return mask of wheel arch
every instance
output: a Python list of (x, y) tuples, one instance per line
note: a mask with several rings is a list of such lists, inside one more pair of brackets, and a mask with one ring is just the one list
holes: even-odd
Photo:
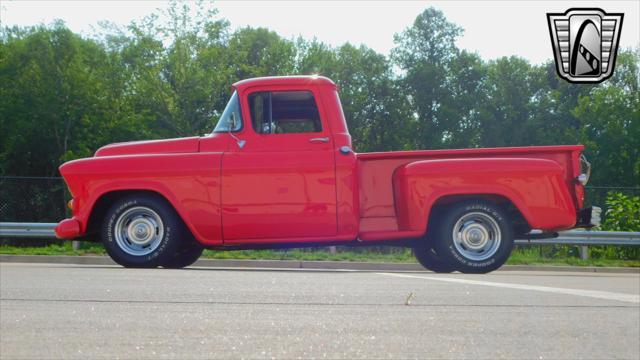
[(503, 194), (489, 193), (477, 193), (473, 194), (451, 194), (443, 195), (435, 199), (430, 209), (425, 231), (433, 225), (440, 212), (445, 211), (449, 206), (463, 202), (472, 201), (484, 201), (489, 202), (501, 208), (507, 215), (513, 227), (515, 234), (523, 234), (529, 232), (531, 228), (530, 224), (519, 207), (509, 198)]
[(164, 195), (156, 190), (146, 189), (117, 189), (106, 191), (98, 196), (91, 208), (87, 223), (86, 235), (98, 234), (103, 220), (110, 207), (117, 201), (128, 196), (138, 195), (143, 194), (152, 196), (164, 202), (173, 209), (179, 219), (186, 225), (186, 229), (193, 234), (193, 231), (191, 230), (178, 210), (170, 200)]

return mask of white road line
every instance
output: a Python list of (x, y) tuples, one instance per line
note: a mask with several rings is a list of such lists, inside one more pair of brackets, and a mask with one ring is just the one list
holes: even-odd
[(586, 297), (609, 300), (613, 300), (634, 303), (640, 303), (640, 295), (627, 294), (602, 291), (586, 290), (562, 288), (551, 287), (532, 285), (505, 283), (484, 281), (463, 279), (447, 277), (421, 276), (393, 273), (376, 273), (380, 275), (407, 278), (412, 278), (446, 282), (473, 285), (477, 285), (501, 288), (536, 291), (551, 293), (562, 294)]

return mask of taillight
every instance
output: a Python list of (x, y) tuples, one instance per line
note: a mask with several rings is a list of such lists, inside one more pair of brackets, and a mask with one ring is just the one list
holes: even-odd
[(581, 154), (580, 159), (580, 165), (581, 173), (577, 176), (576, 180), (583, 185), (583, 186), (587, 184), (589, 180), (591, 172), (591, 166), (590, 161), (589, 163), (584, 155), (585, 154)]
[(585, 186), (588, 182), (590, 177), (591, 171), (591, 164), (582, 153), (579, 158), (580, 162), (580, 172), (578, 176), (576, 176), (575, 181), (576, 185), (574, 186), (578, 209), (582, 208), (584, 204), (585, 194)]

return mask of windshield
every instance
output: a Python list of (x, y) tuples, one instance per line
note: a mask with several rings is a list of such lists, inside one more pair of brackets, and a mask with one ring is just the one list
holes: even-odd
[(238, 97), (236, 92), (234, 92), (224, 110), (223, 113), (214, 130), (215, 133), (223, 132), (236, 131), (240, 130), (242, 127), (242, 119), (240, 111)]

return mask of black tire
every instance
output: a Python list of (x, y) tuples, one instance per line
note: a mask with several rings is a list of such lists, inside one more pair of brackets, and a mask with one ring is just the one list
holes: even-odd
[(117, 263), (125, 267), (138, 268), (154, 268), (170, 261), (180, 248), (182, 238), (190, 234), (175, 211), (163, 198), (149, 194), (135, 194), (117, 200), (108, 211), (103, 221), (101, 232), (102, 241), (108, 254)]
[[(509, 256), (513, 247), (514, 235), (511, 224), (504, 210), (493, 203), (484, 201), (468, 201), (451, 205), (446, 210), (434, 230), (434, 248), (442, 260), (457, 270), (464, 273), (487, 273), (497, 269), (505, 263)], [(456, 234), (454, 240), (454, 230)]]
[(167, 262), (162, 265), (164, 268), (173, 269), (178, 269), (186, 267), (193, 264), (198, 260), (202, 253), (204, 249), (202, 246), (200, 246), (194, 242), (194, 243), (188, 245), (183, 247)]
[(456, 270), (455, 268), (441, 259), (427, 240), (428, 239), (421, 239), (418, 244), (415, 245), (413, 249), (414, 251), (414, 255), (419, 263), (426, 269), (436, 273), (450, 273)]

